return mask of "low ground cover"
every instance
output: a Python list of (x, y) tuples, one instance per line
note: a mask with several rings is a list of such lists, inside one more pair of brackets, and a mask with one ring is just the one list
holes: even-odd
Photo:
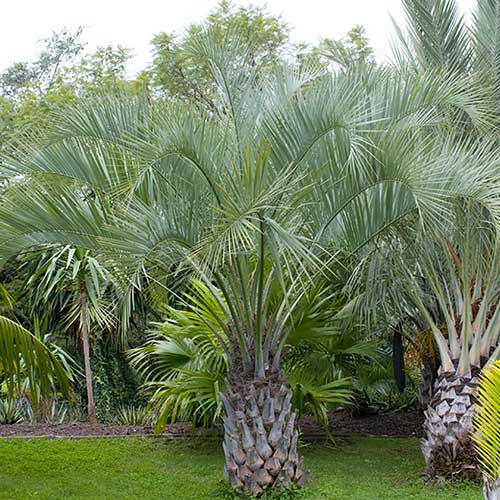
[[(163, 438), (144, 438), (135, 437), (100, 439), (0, 439), (0, 500), (226, 500), (221, 487), (221, 471), (223, 459), (219, 440), (182, 439), (167, 441)], [(480, 487), (463, 483), (441, 488), (425, 486), (419, 476), (423, 465), (418, 440), (413, 438), (357, 438), (344, 439), (335, 446), (310, 444), (303, 448), (306, 464), (313, 472), (303, 498), (309, 500), (409, 500), (417, 499), (438, 500), (474, 500), (480, 497)]]

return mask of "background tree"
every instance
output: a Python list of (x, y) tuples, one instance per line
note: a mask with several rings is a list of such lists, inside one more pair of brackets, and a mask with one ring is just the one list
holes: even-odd
[(214, 110), (217, 87), (208, 59), (200, 58), (199, 52), (191, 50), (191, 46), (195, 43), (199, 34), (208, 27), (219, 41), (238, 40), (240, 55), (254, 66), (264, 69), (273, 66), (284, 53), (289, 39), (289, 28), (281, 18), (270, 15), (262, 7), (250, 6), (236, 6), (228, 0), (222, 0), (217, 7), (204, 22), (188, 26), (183, 36), (172, 33), (159, 33), (152, 39), (153, 51), (153, 60), (150, 71), (152, 85), (161, 94), (165, 94), (171, 97), (185, 99), (199, 106)]
[(41, 41), (44, 47), (36, 59), (26, 62), (16, 62), (5, 70), (0, 76), (0, 148), (19, 147), (26, 136), (32, 135), (35, 131), (40, 133), (49, 127), (51, 113), (56, 109), (75, 103), (83, 95), (103, 93), (143, 91), (143, 84), (132, 80), (128, 80), (126, 73), (126, 64), (131, 56), (129, 50), (123, 47), (98, 47), (94, 53), (86, 53), (82, 27), (73, 31), (66, 29), (53, 33), (51, 37)]

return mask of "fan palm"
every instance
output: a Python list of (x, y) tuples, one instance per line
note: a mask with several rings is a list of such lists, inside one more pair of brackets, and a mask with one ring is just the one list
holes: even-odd
[(484, 478), (484, 496), (485, 500), (498, 500), (500, 497), (500, 361), (490, 364), (484, 371), (479, 382), (477, 409), (474, 419), (474, 428), (475, 430), (474, 439), (482, 467)]
[(440, 77), (439, 73), (415, 77), (413, 73), (365, 67), (339, 75), (324, 74), (313, 68), (279, 67), (264, 74), (258, 72), (232, 37), (221, 46), (207, 33), (200, 33), (189, 48), (209, 60), (217, 86), (217, 112), (193, 110), (179, 104), (112, 98), (82, 103), (58, 117), (50, 140), (4, 160), (1, 167), (11, 179), (0, 208), (0, 253), (7, 256), (26, 248), (55, 242), (97, 248), (128, 267), (130, 284), (138, 283), (141, 274), (166, 285), (172, 297), (182, 302), (182, 285), (193, 273), (205, 285), (224, 314), (215, 316), (216, 325), (207, 325), (221, 345), (229, 367), (225, 394), (220, 395), (224, 405), (226, 467), (232, 486), (260, 495), (264, 487), (302, 483), (305, 477), (297, 451), (296, 417), (291, 406), (292, 395), (281, 363), (288, 336), (294, 331), (294, 314), (315, 281), (335, 278), (330, 268), (349, 269), (359, 256), (366, 262), (382, 237), (434, 219), (447, 210), (444, 201), (465, 196), (490, 200), (488, 183), (481, 181), (495, 171), (488, 151), (472, 156), (469, 144), (457, 144), (456, 136), (444, 135), (457, 111), (473, 128), (486, 129), (491, 122), (490, 107), (481, 92), (471, 89), (460, 78)]
[[(216, 330), (226, 341), (225, 334), (219, 324), (228, 322), (220, 305), (224, 300), (221, 293), (218, 302), (204, 284), (194, 281), (189, 290), (189, 307), (184, 310), (169, 307), (166, 312), (168, 321), (157, 325), (150, 341), (144, 346), (130, 351), (131, 362), (145, 378), (144, 390), (151, 395), (151, 404), (158, 415), (157, 428), (162, 430), (167, 420), (189, 420), (207, 425), (219, 424), (223, 411), (220, 393), (225, 391), (228, 363), (222, 346), (212, 330)], [(351, 339), (337, 331), (341, 321), (335, 324), (332, 317), (328, 325), (322, 323), (326, 315), (322, 310), (330, 307), (330, 302), (315, 294), (309, 294), (312, 302), (301, 307), (294, 323), (294, 331), (288, 336), (288, 341), (297, 347), (289, 346), (284, 367), (293, 392), (292, 405), (299, 414), (309, 412), (316, 416), (328, 431), (327, 409), (330, 404), (345, 404), (349, 402), (351, 368), (357, 358), (374, 355), (375, 344), (364, 339)], [(350, 369), (344, 370), (346, 364)]]

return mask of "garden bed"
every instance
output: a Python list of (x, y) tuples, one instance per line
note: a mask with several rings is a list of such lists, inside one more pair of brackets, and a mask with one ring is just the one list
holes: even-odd
[[(348, 412), (336, 412), (330, 414), (330, 428), (333, 435), (341, 436), (346, 435), (373, 436), (418, 437), (422, 436), (422, 416), (414, 410), (402, 412), (372, 415), (363, 417), (352, 417)], [(28, 424), (0, 425), (0, 437), (111, 437), (149, 435), (153, 434), (153, 428), (146, 426), (139, 426), (104, 424), (75, 423), (54, 425), (40, 424)], [(191, 424), (176, 424), (167, 426), (164, 434), (170, 437), (195, 436), (209, 436), (218, 434), (217, 430), (194, 429)], [(300, 421), (301, 431), (305, 437), (324, 437), (324, 431), (313, 417), (303, 417)]]

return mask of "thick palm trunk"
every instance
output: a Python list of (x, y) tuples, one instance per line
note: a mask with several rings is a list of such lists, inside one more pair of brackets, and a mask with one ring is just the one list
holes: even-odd
[(500, 478), (493, 482), (485, 477), (483, 492), (484, 500), (500, 500)]
[(291, 403), (292, 394), (282, 372), (268, 373), (265, 379), (242, 381), (228, 380), (228, 392), (223, 398), (225, 408), (224, 425), (225, 434), (223, 446), (226, 459), (225, 472), (233, 488), (258, 496), (262, 494), (263, 488), (286, 487), (294, 483), (301, 487), (306, 479), (302, 462), (297, 450), (298, 435), (296, 415), (292, 410)]
[(424, 426), (425, 436), (422, 442), (422, 449), (426, 465), (424, 473), (427, 478), (434, 479), (439, 477), (477, 479), (479, 475), (475, 454), (471, 439), (475, 397), (477, 391), (478, 381), (477, 375), (479, 370), (475, 369), (471, 375), (465, 376), (459, 375), (456, 370), (439, 374), (435, 383), (433, 396), (425, 414), (425, 421)]
[(90, 357), (89, 336), (87, 319), (88, 299), (85, 285), (82, 285), (81, 292), (81, 322), (80, 329), (83, 351), (86, 384), (87, 400), (87, 418), (90, 423), (97, 423), (94, 398), (92, 376), (92, 372), (90, 362)]

